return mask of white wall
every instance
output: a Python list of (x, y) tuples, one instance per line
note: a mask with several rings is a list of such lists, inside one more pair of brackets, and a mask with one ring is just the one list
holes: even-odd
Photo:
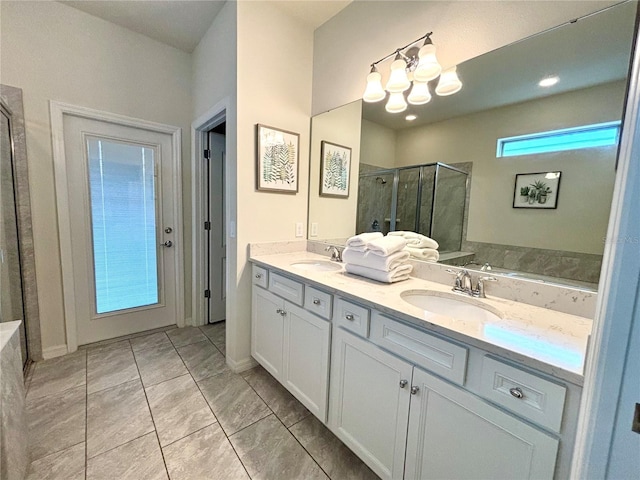
[(434, 31), (433, 40), (438, 47), (438, 58), (444, 67), (456, 65), (464, 61), (588, 13), (593, 12), (619, 1), (557, 1), (550, 1), (369, 1), (358, 1), (351, 4), (316, 30), (314, 38), (313, 91), (313, 115), (324, 112), (360, 98), (364, 90), (370, 64), (429, 31)]
[(396, 166), (396, 148), (397, 136), (396, 131), (363, 118), (362, 123), (361, 148), (361, 161), (366, 164), (378, 166), (384, 168), (392, 168)]
[[(467, 240), (472, 241), (579, 252), (602, 255), (613, 191), (617, 146), (513, 157), (496, 158), (496, 145), (499, 138), (620, 120), (623, 108), (626, 80), (607, 84), (477, 113), (423, 126), (398, 131), (396, 157), (397, 166), (440, 161), (447, 163), (473, 162)], [(514, 181), (516, 173), (532, 173), (557, 170), (562, 172), (557, 210), (512, 209)]]
[[(343, 107), (324, 113), (313, 118), (312, 128), (309, 185), (311, 185), (309, 196), (309, 229), (312, 222), (318, 223), (318, 239), (330, 239), (347, 238), (355, 234), (358, 193), (358, 179), (360, 152), (362, 101), (356, 101)], [(351, 148), (351, 161), (348, 198), (321, 197), (319, 194), (320, 176), (321, 146), (323, 140)]]
[[(233, 300), (226, 310), (232, 312), (235, 334), (233, 341), (228, 335), (228, 352), (234, 361), (241, 362), (250, 358), (251, 267), (247, 261), (249, 243), (257, 242), (295, 240), (295, 222), (307, 223), (307, 208), (313, 41), (312, 29), (277, 9), (274, 4), (267, 2), (238, 2), (237, 130), (237, 263), (235, 285), (229, 285), (228, 300), (233, 294)], [(256, 123), (277, 127), (300, 134), (299, 169), (299, 191), (296, 195), (256, 191)]]
[[(189, 131), (191, 98), (190, 55), (57, 2), (23, 2), (1, 1), (0, 6), (0, 83), (23, 88), (33, 224), (35, 256), (43, 349), (66, 344), (63, 304), (49, 113), (49, 100), (55, 100), (177, 126), (183, 127), (183, 160), (189, 159), (189, 142), (184, 133)], [(189, 232), (190, 201), (184, 202), (185, 235), (185, 266), (190, 264)], [(190, 316), (190, 275), (185, 276), (185, 315)], [(185, 174), (183, 184), (184, 199), (190, 199), (189, 176)], [(189, 168), (189, 161), (183, 161), (185, 170)]]

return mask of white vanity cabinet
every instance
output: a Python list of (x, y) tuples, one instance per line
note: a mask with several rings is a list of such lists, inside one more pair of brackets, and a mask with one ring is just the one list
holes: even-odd
[[(326, 423), (329, 379), (329, 358), (331, 335), (331, 325), (329, 321), (321, 318), (290, 301), (260, 287), (254, 280), (252, 306), (252, 337), (251, 344), (252, 356), (320, 420)], [(290, 279), (271, 273), (269, 277), (269, 285), (274, 278), (275, 291), (294, 300), (303, 299), (302, 293), (303, 285)], [(313, 304), (317, 308), (322, 305)]]
[(375, 345), (338, 327), (333, 336), (329, 426), (335, 434), (361, 458), (383, 479), (427, 480), (452, 479), (553, 479), (559, 440), (495, 407), (473, 394), (433, 375), (379, 348)]
[(407, 441), (407, 453), (404, 480), (473, 479), (512, 480), (519, 479), (553, 479), (559, 440), (489, 404), (465, 390), (450, 384), (416, 367), (413, 373), (411, 403)]

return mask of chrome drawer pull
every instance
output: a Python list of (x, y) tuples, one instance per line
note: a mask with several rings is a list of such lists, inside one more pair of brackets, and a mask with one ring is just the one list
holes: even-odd
[(321, 303), (319, 299), (315, 298), (317, 299), (313, 299), (313, 304), (316, 305), (320, 305), (320, 303)]
[(255, 278), (258, 279), (262, 278), (262, 274), (259, 274), (259, 273), (255, 275)]
[(345, 317), (346, 320), (353, 321), (354, 319), (354, 315), (350, 314), (346, 314)]
[(410, 391), (412, 395), (416, 395), (419, 391), (419, 387), (417, 386), (412, 386)]
[(524, 394), (522, 390), (518, 387), (514, 387), (509, 389), (510, 394), (514, 397), (518, 399), (522, 399), (524, 396)]
[(402, 379), (399, 383), (400, 388), (405, 388), (408, 383), (408, 381), (404, 379)]

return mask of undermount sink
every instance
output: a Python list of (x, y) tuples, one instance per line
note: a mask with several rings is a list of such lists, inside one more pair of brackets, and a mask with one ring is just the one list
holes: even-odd
[(307, 271), (324, 272), (337, 271), (342, 270), (341, 264), (335, 262), (318, 260), (311, 260), (307, 261), (303, 261), (292, 263), (291, 266), (298, 269)]
[(500, 320), (502, 317), (498, 311), (471, 298), (462, 297), (454, 294), (449, 294), (424, 290), (409, 290), (401, 293), (401, 298), (406, 302), (423, 310), (427, 313), (446, 316), (461, 320), (466, 320), (486, 322), (492, 322)]

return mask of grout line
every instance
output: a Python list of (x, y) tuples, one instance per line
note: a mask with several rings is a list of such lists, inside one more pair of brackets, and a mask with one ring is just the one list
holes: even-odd
[(166, 448), (199, 432), (207, 428), (211, 427), (215, 425), (219, 425), (219, 423), (216, 418), (214, 422), (206, 425), (175, 440), (174, 440), (167, 444), (163, 446), (161, 445), (162, 449)]
[(139, 366), (134, 351), (134, 359), (138, 373), (140, 377), (140, 381), (145, 399), (147, 403), (148, 410), (154, 427), (154, 431), (158, 445), (162, 457), (165, 470), (167, 477), (169, 477), (169, 473), (164, 455), (164, 453), (160, 444), (157, 428), (153, 415), (153, 414), (148, 398), (144, 383), (142, 382), (142, 378)]

